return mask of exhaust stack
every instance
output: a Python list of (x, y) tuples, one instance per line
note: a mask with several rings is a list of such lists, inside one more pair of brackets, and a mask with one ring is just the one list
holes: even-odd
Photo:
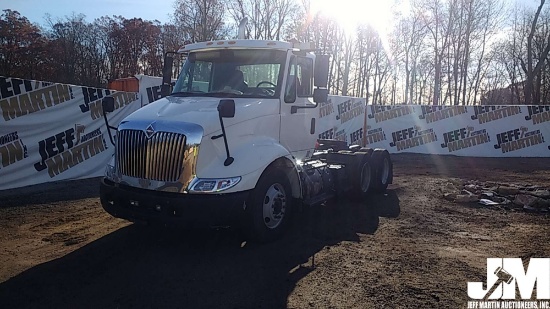
[(246, 39), (245, 37), (246, 27), (248, 22), (248, 18), (246, 17), (244, 17), (241, 21), (239, 25), (238, 32), (238, 39)]

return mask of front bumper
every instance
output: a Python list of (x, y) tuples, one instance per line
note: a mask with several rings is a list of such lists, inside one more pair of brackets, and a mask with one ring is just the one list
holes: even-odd
[(115, 217), (133, 221), (188, 227), (200, 227), (242, 224), (245, 217), (244, 203), (250, 191), (214, 195), (206, 194), (188, 194), (152, 191), (115, 183), (103, 177), (100, 186), (100, 198), (103, 208), (110, 214)]

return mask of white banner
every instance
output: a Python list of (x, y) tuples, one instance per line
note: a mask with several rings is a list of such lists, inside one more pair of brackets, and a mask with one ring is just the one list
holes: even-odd
[(394, 153), (408, 152), (430, 154), (448, 154), (461, 156), (484, 157), (550, 157), (550, 106), (426, 106), (412, 105), (390, 106), (368, 106), (367, 108), (367, 118), (366, 141), (369, 147), (376, 147), (385, 148)]
[(328, 102), (320, 104), (317, 125), (318, 138), (342, 140), (350, 145), (356, 144), (373, 148), (384, 148), (393, 153), (450, 154), (460, 156), (485, 157), (550, 157), (550, 106), (431, 106), (411, 105), (381, 106), (365, 105), (365, 99), (339, 96), (329, 96)]
[(112, 95), (115, 99), (115, 112), (108, 114), (110, 124), (116, 126), (125, 117), (140, 107), (140, 99), (138, 93), (118, 92), (103, 89), (12, 78), (0, 77), (0, 190), (60, 180), (89, 178), (102, 175), (106, 165), (115, 150), (109, 139), (109, 133), (105, 126), (102, 113), (101, 100), (105, 95)]
[[(162, 77), (157, 77), (142, 75), (135, 75), (139, 82), (139, 92), (141, 96), (142, 100), (142, 107), (157, 100), (161, 98), (161, 93)], [(172, 83), (176, 81), (175, 79), (172, 79)]]
[(365, 124), (365, 113), (366, 107), (365, 99), (359, 98), (339, 96), (329, 96), (328, 102), (319, 104), (318, 111), (318, 120), (316, 124), (316, 131), (319, 139), (334, 139), (344, 141), (350, 145), (355, 144), (364, 145), (363, 139)]

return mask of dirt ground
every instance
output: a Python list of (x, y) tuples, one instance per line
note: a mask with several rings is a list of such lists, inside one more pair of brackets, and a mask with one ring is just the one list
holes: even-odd
[(395, 178), (386, 195), (370, 197), (364, 204), (336, 201), (305, 210), (297, 216), (291, 230), (279, 241), (264, 245), (249, 243), (234, 229), (181, 231), (177, 230), (157, 230), (132, 224), (111, 217), (102, 210), (98, 196), (98, 179), (79, 181), (0, 192), (0, 308), (7, 308), (143, 308), (393, 308), (465, 308), (468, 300), (467, 281), (486, 281), (486, 257), (550, 257), (550, 217), (545, 214), (489, 208), (472, 204), (454, 204), (441, 197), (452, 178), (550, 186), (550, 159), (496, 159), (394, 154)]

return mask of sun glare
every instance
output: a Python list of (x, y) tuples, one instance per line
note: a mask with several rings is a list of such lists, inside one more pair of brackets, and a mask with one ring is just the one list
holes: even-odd
[[(381, 34), (385, 34), (392, 25), (392, 6), (394, 1), (382, 0), (311, 0), (311, 9), (314, 14), (319, 13), (332, 18), (336, 20), (341, 27), (343, 28), (347, 35), (352, 35), (355, 31), (358, 25), (363, 24), (370, 25)], [(404, 5), (403, 2), (409, 2), (400, 0), (399, 9)]]
[(391, 61), (394, 61), (389, 44), (389, 35), (396, 19), (395, 13), (402, 16), (407, 16), (411, 14), (410, 0), (315, 0), (311, 0), (311, 10), (314, 15), (318, 13), (331, 18), (335, 20), (344, 31), (346, 36), (353, 38), (359, 25), (370, 25), (377, 33), (380, 38), (382, 45)]

